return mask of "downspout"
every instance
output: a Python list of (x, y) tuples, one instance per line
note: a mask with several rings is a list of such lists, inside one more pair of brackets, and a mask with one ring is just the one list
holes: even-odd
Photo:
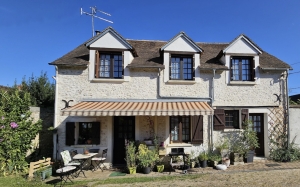
[(289, 115), (289, 103), (288, 88), (288, 68), (286, 71), (286, 82), (285, 80), (286, 84), (286, 94), (287, 110), (286, 108), (287, 112), (287, 117), (286, 115), (287, 119), (286, 121), (287, 125), (287, 132), (288, 130), (287, 135), (288, 142), (287, 145), (289, 149), (290, 141), (290, 127), (289, 123), (290, 125), (289, 120), (290, 120)]
[[(57, 103), (58, 89), (57, 82), (58, 68), (59, 67), (55, 66), (55, 76), (51, 77), (55, 80), (55, 96), (54, 117), (54, 123), (53, 125), (55, 129), (57, 125)], [(55, 134), (54, 132), (53, 135), (53, 156), (57, 161), (58, 147), (58, 129)]]
[[(214, 97), (214, 81), (216, 69), (213, 69), (212, 85), (211, 92), (211, 99), (212, 97), (211, 102), (211, 107), (213, 107)], [(214, 141), (213, 136), (213, 115), (211, 115), (211, 129), (210, 133), (211, 139), (211, 146), (213, 150)]]

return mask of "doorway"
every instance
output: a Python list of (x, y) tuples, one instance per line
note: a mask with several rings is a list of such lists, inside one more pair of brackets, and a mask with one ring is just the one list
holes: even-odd
[(127, 140), (131, 141), (135, 141), (135, 116), (115, 116), (114, 119), (114, 130), (113, 159), (113, 164), (116, 165), (124, 165), (126, 164), (125, 157), (125, 141)]
[(260, 147), (255, 149), (255, 155), (258, 156), (264, 156), (264, 120), (263, 116), (265, 116), (261, 113), (250, 113), (249, 116), (249, 121), (250, 119), (253, 123), (253, 130), (256, 131), (258, 139), (259, 146)]

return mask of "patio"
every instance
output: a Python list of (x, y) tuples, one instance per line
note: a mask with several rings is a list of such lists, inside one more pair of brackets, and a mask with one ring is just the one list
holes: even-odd
[[(231, 165), (226, 171), (217, 170), (211, 167), (201, 168), (194, 168), (190, 169), (186, 175), (195, 174), (215, 174), (224, 172), (225, 173), (249, 172), (258, 171), (282, 170), (300, 169), (300, 162), (289, 162), (283, 163), (275, 162), (268, 160), (256, 160), (252, 163), (246, 163), (243, 165), (239, 165), (235, 166)], [(103, 180), (110, 178), (120, 178), (125, 177), (123, 178), (136, 177), (156, 177), (169, 176), (169, 172), (168, 170), (162, 173), (155, 172), (151, 172), (150, 174), (137, 173), (133, 175), (125, 174), (127, 175), (117, 176), (119, 175), (113, 176), (116, 172), (122, 172), (122, 170), (117, 168), (112, 168), (104, 171), (103, 172), (99, 169), (93, 172), (89, 170), (85, 171), (87, 178), (80, 176), (71, 180), (75, 181), (92, 180), (92, 179)], [(180, 176), (184, 175), (181, 170), (175, 170), (175, 172), (171, 172), (170, 176), (176, 176), (176, 175)], [(48, 182), (54, 181), (59, 179), (59, 177), (52, 176), (44, 182), (50, 183)]]

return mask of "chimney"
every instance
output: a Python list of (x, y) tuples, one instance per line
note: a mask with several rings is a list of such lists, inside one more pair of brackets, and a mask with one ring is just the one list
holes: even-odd
[(97, 30), (95, 32), (96, 36), (97, 35), (101, 33), (101, 31)]

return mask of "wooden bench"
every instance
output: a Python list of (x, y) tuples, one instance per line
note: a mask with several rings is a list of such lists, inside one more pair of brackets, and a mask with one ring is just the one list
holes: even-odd
[(41, 160), (34, 162), (30, 162), (29, 173), (29, 177), (33, 177), (34, 176), (34, 172), (35, 172), (40, 169), (43, 168), (50, 166), (51, 157), (50, 159), (50, 157), (43, 160)]

